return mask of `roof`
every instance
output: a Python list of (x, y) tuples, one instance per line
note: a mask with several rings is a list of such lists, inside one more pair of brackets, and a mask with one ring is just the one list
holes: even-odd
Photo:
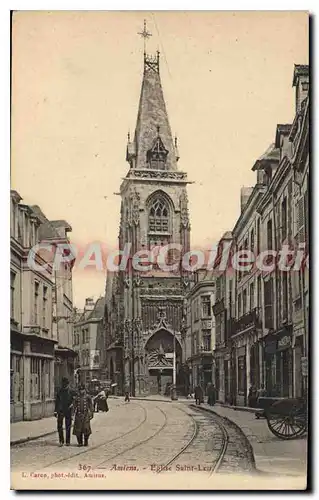
[(39, 228), (39, 239), (42, 240), (46, 239), (59, 238), (59, 236), (56, 230), (49, 220), (47, 218), (42, 211), (39, 206), (35, 205), (34, 205), (30, 208), (32, 208), (33, 212), (35, 212), (41, 223), (40, 227)]
[(256, 161), (252, 168), (253, 171), (259, 170), (265, 167), (265, 163), (271, 162), (275, 162), (280, 160), (280, 149), (276, 148), (275, 144), (271, 144), (267, 149), (263, 155), (258, 159)]
[(99, 319), (104, 317), (105, 299), (105, 297), (100, 297), (95, 303), (93, 310), (86, 310), (76, 311), (76, 313), (74, 319), (75, 323), (78, 323), (87, 322), (91, 320)]
[(233, 237), (232, 232), (230, 231), (228, 231), (224, 233), (221, 239), (222, 240), (228, 239), (232, 239)]
[(90, 313), (87, 318), (88, 319), (93, 319), (100, 318), (104, 316), (105, 298), (106, 297), (100, 297), (96, 302), (94, 308)]
[(22, 199), (22, 198), (18, 192), (14, 190), (10, 190), (10, 194), (11, 198), (13, 198), (18, 204)]
[(295, 86), (300, 76), (309, 76), (309, 65), (296, 65), (295, 63), (294, 69), (293, 80), (293, 84), (291, 85)]
[(151, 149), (155, 139), (159, 135), (164, 145), (165, 149), (169, 151), (166, 163), (167, 170), (177, 170), (176, 155), (169, 122), (161, 83), (159, 68), (159, 53), (155, 58), (145, 55), (144, 58), (144, 70), (135, 134), (134, 138), (136, 155), (136, 168), (146, 168), (146, 157), (147, 151)]
[(72, 228), (68, 222), (64, 220), (52, 220), (54, 221), (50, 221), (51, 225), (52, 225), (57, 228), (58, 228), (62, 227), (66, 229), (66, 231), (72, 231)]
[(63, 228), (67, 231), (71, 231), (72, 229), (68, 222), (64, 220), (58, 220), (50, 221), (44, 214), (41, 209), (38, 205), (31, 206), (32, 211), (36, 214), (41, 223), (39, 230), (39, 240), (50, 239), (60, 239), (61, 237), (58, 231), (59, 228)]

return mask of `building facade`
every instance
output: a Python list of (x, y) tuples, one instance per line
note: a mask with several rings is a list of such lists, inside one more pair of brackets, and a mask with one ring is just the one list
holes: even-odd
[[(236, 359), (232, 346), (231, 339), (236, 312), (235, 290), (236, 280), (236, 275), (233, 271), (230, 265), (234, 248), (234, 239), (231, 232), (226, 232), (218, 243), (218, 250), (214, 265), (214, 273), (216, 285), (215, 292), (215, 301), (213, 305), (213, 312), (215, 319), (215, 349), (214, 353), (215, 361), (215, 386), (217, 393), (217, 400), (223, 403), (234, 403), (236, 396), (236, 380), (232, 373), (235, 373)], [(222, 267), (222, 262), (224, 251), (228, 255)]]
[(49, 221), (38, 206), (33, 206), (32, 208), (41, 222), (39, 229), (39, 237), (42, 244), (47, 244), (52, 245), (54, 257), (56, 257), (58, 251), (64, 259), (60, 264), (55, 266), (52, 274), (54, 286), (53, 291), (53, 309), (52, 313), (53, 329), (53, 336), (57, 341), (55, 348), (55, 392), (59, 389), (63, 377), (67, 377), (72, 385), (74, 382), (74, 374), (76, 359), (76, 353), (73, 348), (73, 300), (72, 271), (74, 260), (69, 260), (70, 248), (70, 242), (69, 233), (73, 230), (66, 220), (57, 220)]
[(296, 115), (292, 125), (277, 125), (275, 146), (279, 152), (278, 165), (264, 197), (260, 204), (259, 210), (261, 214), (263, 227), (263, 247), (274, 248), (278, 254), (286, 246), (292, 253), (285, 259), (292, 264), (288, 272), (278, 266), (264, 278), (263, 324), (264, 340), (264, 369), (266, 390), (271, 395), (282, 397), (300, 397), (307, 388), (308, 328), (309, 309), (307, 300), (309, 274), (303, 258), (298, 258), (298, 253), (306, 254), (309, 250), (308, 209), (309, 149), (309, 119), (308, 108), (309, 70), (308, 66), (295, 65), (293, 83), (296, 90)]
[[(309, 252), (309, 165), (309, 71), (308, 66), (297, 65), (294, 72), (293, 85), (296, 90), (296, 115), (289, 134), (289, 140), (292, 146), (291, 159), (293, 170), (294, 185), (293, 194), (293, 226), (292, 233), (295, 244), (299, 248), (304, 249), (307, 256)], [(308, 386), (309, 327), (309, 265), (304, 265), (299, 273), (296, 269), (292, 274), (293, 328), (294, 358), (295, 369), (294, 392), (295, 396), (299, 396), (307, 392)]]
[(84, 310), (76, 312), (75, 317), (73, 348), (77, 355), (77, 362), (76, 366), (77, 382), (86, 384), (95, 379), (102, 380), (108, 380), (108, 374), (106, 368), (105, 329), (105, 297), (100, 297), (95, 303), (91, 297), (86, 299)]
[(190, 225), (188, 212), (187, 185), (187, 174), (177, 168), (178, 159), (177, 140), (173, 141), (160, 80), (160, 58), (158, 52), (155, 57), (144, 54), (144, 72), (134, 139), (128, 138), (126, 159), (129, 164), (129, 170), (120, 187), (121, 205), (121, 215), (119, 235), (119, 247), (122, 251), (126, 244), (130, 244), (130, 258), (125, 268), (113, 275), (111, 301), (115, 307), (107, 306), (112, 313), (107, 326), (109, 342), (107, 346), (108, 365), (109, 371), (117, 375), (120, 386), (128, 385), (132, 394), (162, 393), (166, 385), (173, 382), (173, 351), (175, 352), (177, 364), (177, 377), (182, 358), (182, 323), (183, 301), (188, 285), (188, 273), (183, 272), (176, 252), (171, 251), (167, 257), (174, 269), (164, 271), (155, 262), (146, 269), (133, 266), (132, 257), (140, 250), (140, 257), (168, 244), (181, 244), (183, 253), (189, 251), (190, 239)]
[(215, 382), (215, 361), (214, 357), (215, 343), (215, 319), (212, 311), (212, 307), (215, 302), (215, 282), (212, 271), (201, 269), (194, 273), (194, 279), (190, 283), (190, 289), (186, 296), (186, 302), (187, 314), (186, 318), (185, 361), (189, 378), (189, 391), (193, 391), (199, 383), (205, 392), (207, 384)]
[[(32, 208), (22, 203), (22, 197), (15, 191), (11, 191), (11, 260), (10, 264), (11, 340), (11, 421), (32, 420), (52, 415), (54, 410), (54, 355), (57, 342), (53, 334), (52, 319), (53, 283), (53, 273), (51, 263), (46, 261), (38, 253), (34, 257), (35, 266), (31, 266), (28, 260), (31, 248), (39, 242), (39, 229), (41, 222)], [(40, 269), (46, 265), (46, 271)]]
[[(300, 397), (308, 388), (309, 308), (309, 269), (305, 263), (309, 248), (309, 195), (309, 66), (295, 65), (293, 85), (296, 89), (296, 114), (293, 124), (281, 124), (276, 127), (275, 141), (255, 163), (252, 170), (256, 172), (257, 182), (253, 188), (243, 188), (241, 194), (241, 213), (232, 232), (234, 250), (247, 259), (245, 265), (235, 272), (235, 286), (227, 305), (227, 286), (231, 279), (225, 272), (216, 278), (216, 301), (214, 307), (216, 322), (216, 360), (219, 356), (219, 321), (223, 322), (227, 316), (229, 321), (221, 330), (228, 339), (231, 373), (231, 382), (228, 386), (233, 404), (248, 405), (248, 389), (253, 386), (257, 388), (264, 386), (268, 395), (275, 397)], [(219, 386), (226, 372), (222, 362), (217, 367), (216, 379)], [(219, 390), (219, 400), (226, 401), (224, 392)]]

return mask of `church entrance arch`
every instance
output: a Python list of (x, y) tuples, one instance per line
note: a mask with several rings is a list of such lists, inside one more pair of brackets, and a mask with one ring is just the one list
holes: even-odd
[[(156, 394), (169, 395), (169, 387), (173, 382), (173, 368), (174, 346), (174, 336), (171, 332), (164, 328), (159, 328), (148, 340), (145, 346), (145, 362), (148, 373), (148, 379), (150, 394)], [(182, 358), (182, 351), (181, 346), (177, 338), (175, 339), (176, 361), (176, 373), (178, 374)]]

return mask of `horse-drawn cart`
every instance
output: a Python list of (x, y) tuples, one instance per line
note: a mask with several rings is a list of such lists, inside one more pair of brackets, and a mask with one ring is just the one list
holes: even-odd
[(263, 415), (267, 420), (268, 427), (275, 436), (287, 440), (294, 439), (303, 435), (307, 432), (308, 422), (308, 412), (306, 399), (301, 398), (290, 398), (277, 401), (263, 411)]

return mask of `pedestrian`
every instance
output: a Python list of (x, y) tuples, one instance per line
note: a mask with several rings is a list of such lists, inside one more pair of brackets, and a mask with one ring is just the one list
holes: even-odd
[(201, 405), (199, 404), (203, 403), (203, 391), (200, 385), (198, 384), (195, 388), (195, 399), (196, 405)]
[(257, 391), (254, 385), (249, 388), (248, 397), (248, 406), (252, 408), (256, 408), (257, 402)]
[(207, 404), (211, 405), (211, 399), (212, 395), (211, 390), (212, 385), (210, 381), (207, 385), (206, 389), (207, 397)]
[(94, 415), (93, 410), (93, 405), (92, 400), (86, 390), (84, 385), (82, 383), (79, 387), (79, 389), (74, 401), (74, 419), (73, 434), (77, 436), (78, 446), (88, 446), (89, 437), (92, 432), (90, 422)]
[(125, 397), (124, 401), (126, 402), (130, 402), (130, 394), (128, 389), (125, 389), (125, 394), (124, 392)]
[(257, 392), (257, 400), (261, 397), (265, 397), (267, 396), (267, 392), (265, 388), (264, 384), (261, 384), (261, 386), (259, 390)]
[(59, 446), (63, 446), (64, 444), (63, 422), (65, 421), (65, 428), (66, 432), (65, 438), (66, 446), (70, 445), (71, 426), (72, 418), (72, 409), (73, 405), (74, 393), (70, 388), (68, 379), (64, 377), (62, 379), (61, 387), (58, 392), (56, 397), (55, 404), (55, 410), (54, 415), (57, 419), (57, 427), (59, 438)]
[(212, 384), (212, 405), (216, 405), (215, 404), (217, 400), (217, 390), (214, 384)]
[(207, 389), (208, 401), (207, 401), (210, 406), (213, 406), (216, 402), (216, 390), (214, 385), (210, 383), (209, 382)]
[(103, 387), (102, 389), (95, 397), (93, 401), (94, 403), (94, 410), (95, 412), (95, 407), (97, 412), (101, 411), (106, 412), (109, 410), (107, 402), (107, 394), (105, 389)]

